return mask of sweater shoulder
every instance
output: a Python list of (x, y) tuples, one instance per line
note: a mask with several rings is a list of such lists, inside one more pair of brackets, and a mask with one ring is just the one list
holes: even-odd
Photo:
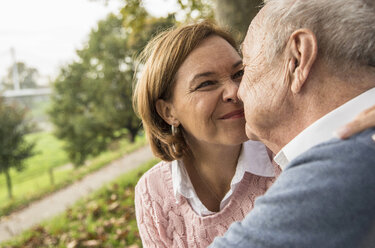
[(141, 194), (146, 193), (153, 193), (150, 195), (159, 195), (161, 196), (169, 194), (168, 186), (172, 183), (172, 179), (169, 172), (170, 168), (170, 162), (162, 161), (155, 165), (141, 176), (135, 188), (135, 192)]

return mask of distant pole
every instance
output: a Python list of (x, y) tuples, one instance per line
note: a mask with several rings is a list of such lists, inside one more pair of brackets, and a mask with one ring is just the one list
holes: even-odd
[(53, 169), (54, 168), (50, 167), (49, 170), (50, 181), (51, 185), (54, 185), (55, 183)]
[(19, 76), (18, 71), (17, 63), (15, 53), (15, 51), (13, 47), (11, 49), (11, 53), (13, 60), (13, 78), (14, 90), (18, 91), (19, 90), (20, 90)]

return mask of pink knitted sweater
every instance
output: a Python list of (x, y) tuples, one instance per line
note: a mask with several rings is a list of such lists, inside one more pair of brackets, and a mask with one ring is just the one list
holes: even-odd
[[(246, 172), (242, 180), (231, 197), (230, 201), (220, 212), (207, 216), (200, 216), (195, 213), (185, 198), (182, 197), (177, 204), (173, 191), (172, 177), (169, 162), (162, 162), (156, 165), (142, 176), (135, 189), (135, 202), (137, 221), (139, 230), (144, 247), (206, 247), (213, 242), (215, 237), (223, 235), (232, 222), (242, 220), (249, 211), (253, 208), (254, 202), (256, 197), (263, 194), (274, 183), (275, 178), (263, 177), (252, 174)], [(276, 175), (279, 175), (281, 170), (274, 164)]]

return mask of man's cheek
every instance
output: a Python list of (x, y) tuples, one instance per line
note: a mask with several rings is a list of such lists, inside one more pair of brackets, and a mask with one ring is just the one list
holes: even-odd
[(245, 130), (246, 132), (247, 137), (251, 140), (255, 141), (259, 141), (259, 139), (255, 134), (251, 128), (251, 124), (250, 126), (247, 122), (245, 128), (247, 129)]
[(244, 83), (245, 82), (241, 81), (237, 94), (237, 95), (240, 101), (241, 100), (243, 103), (244, 101), (244, 96), (243, 98), (244, 90)]

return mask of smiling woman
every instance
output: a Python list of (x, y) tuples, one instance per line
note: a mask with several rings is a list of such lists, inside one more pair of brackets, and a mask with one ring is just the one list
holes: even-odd
[(266, 148), (261, 142), (247, 141), (243, 105), (236, 95), (243, 74), (242, 61), (238, 53), (236, 43), (226, 31), (208, 22), (204, 22), (180, 27), (163, 32), (151, 41), (145, 49), (142, 58), (143, 70), (135, 88), (134, 105), (141, 118), (154, 154), (163, 160), (146, 173), (137, 184), (135, 201), (139, 230), (145, 247), (207, 247), (216, 236), (222, 235), (232, 222), (240, 220), (250, 211), (256, 196), (263, 194), (281, 170), (272, 164)]
[(237, 145), (247, 140), (243, 127), (245, 123), (242, 104), (237, 97), (237, 89), (243, 74), (241, 59), (235, 49), (224, 39), (216, 35), (212, 35), (204, 40), (189, 54), (176, 73), (173, 93), (170, 99), (158, 99), (156, 106), (158, 113), (165, 122), (177, 128), (183, 129), (184, 138), (189, 148), (199, 151), (203, 151), (202, 146), (206, 146), (206, 144)]

